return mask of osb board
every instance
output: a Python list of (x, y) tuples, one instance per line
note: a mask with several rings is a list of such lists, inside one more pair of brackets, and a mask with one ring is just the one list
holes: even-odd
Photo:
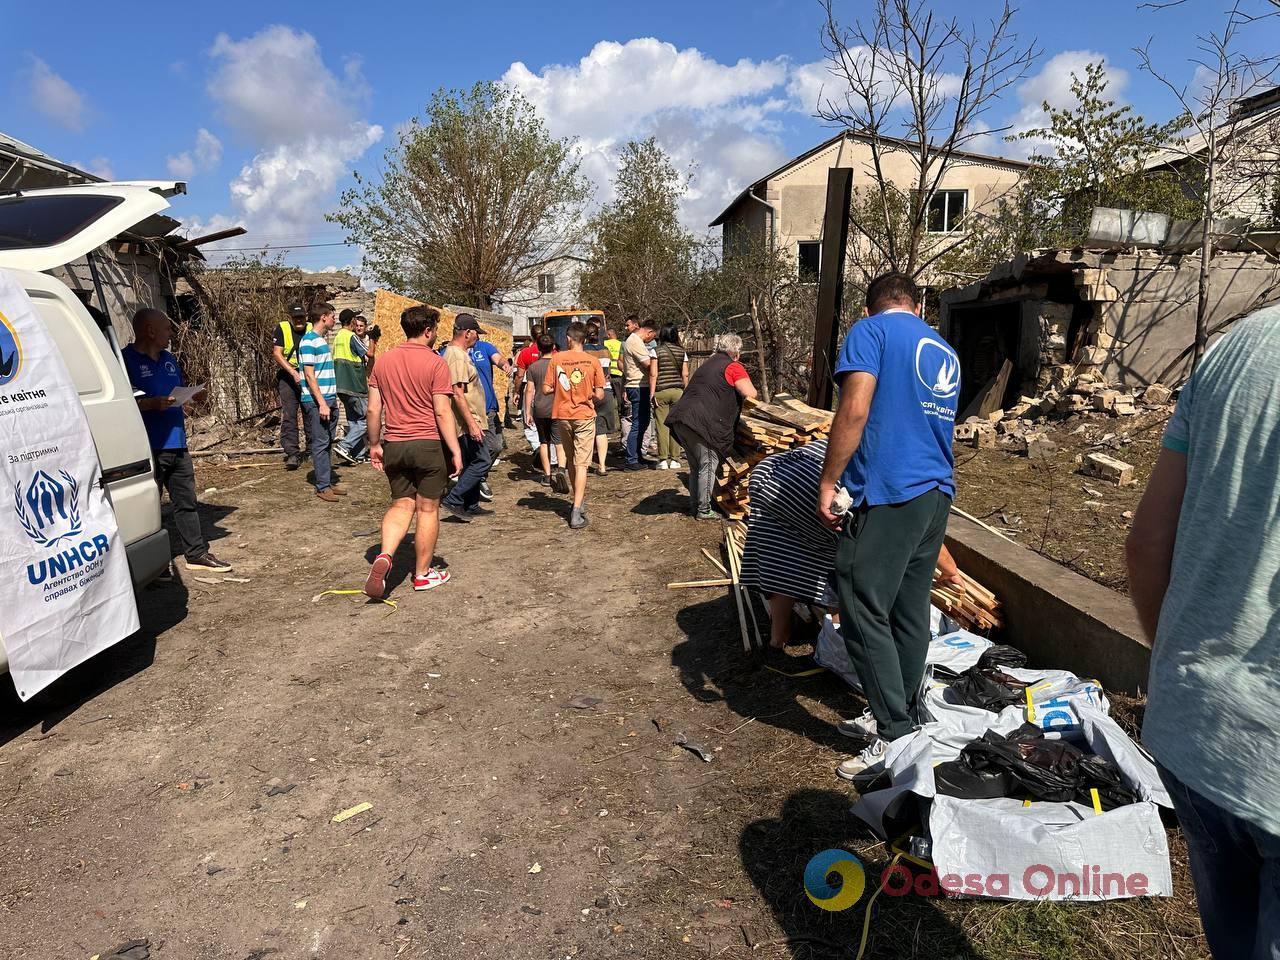
[[(400, 316), (404, 310), (421, 302), (379, 288), (375, 293), (374, 322), (380, 326), (383, 334), (378, 346), (381, 353), (405, 341), (400, 324)], [(508, 360), (512, 360), (513, 340), (511, 332), (486, 323), (483, 318), (479, 318), (485, 340), (495, 345)], [(437, 306), (440, 313), (436, 344), (439, 349), (452, 340), (455, 312)], [(505, 410), (505, 398), (509, 391), (509, 381), (505, 374), (495, 369), (493, 373), (495, 390)]]

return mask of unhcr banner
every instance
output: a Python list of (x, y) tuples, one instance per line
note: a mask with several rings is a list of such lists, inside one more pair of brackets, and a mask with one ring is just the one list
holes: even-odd
[(139, 629), (139, 621), (125, 549), (117, 529), (113, 510), (100, 483), (100, 466), (91, 432), (75, 387), (61, 356), (25, 291), (8, 272), (0, 270), (0, 603), (0, 635), (19, 697), (27, 699), (70, 669)]

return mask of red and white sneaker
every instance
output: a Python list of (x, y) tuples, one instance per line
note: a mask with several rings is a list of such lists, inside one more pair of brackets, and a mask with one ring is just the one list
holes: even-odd
[(386, 590), (386, 578), (392, 567), (392, 559), (389, 555), (384, 553), (377, 556), (373, 562), (364, 589), (364, 593), (374, 599), (382, 599)]
[(449, 571), (432, 568), (424, 575), (415, 575), (413, 579), (413, 587), (415, 591), (426, 591), (445, 584), (450, 580)]

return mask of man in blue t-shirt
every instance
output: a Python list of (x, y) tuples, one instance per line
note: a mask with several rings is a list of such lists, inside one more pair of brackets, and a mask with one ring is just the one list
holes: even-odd
[(184, 409), (172, 400), (174, 390), (185, 385), (176, 358), (168, 349), (172, 334), (172, 324), (166, 314), (156, 309), (141, 309), (133, 317), (134, 341), (121, 351), (130, 383), (139, 395), (137, 401), (155, 460), (156, 478), (160, 487), (168, 491), (173, 510), (173, 518), (183, 549), (187, 568), (226, 573), (232, 569), (209, 552), (199, 519), (193, 463), (187, 449)]
[[(862, 718), (842, 726), (842, 732), (861, 731), (870, 743), (859, 756), (843, 763), (836, 773), (847, 780), (864, 780), (879, 774), (888, 742), (911, 733), (916, 722), (916, 703), (930, 640), (930, 591), (954, 493), (952, 437), (960, 384), (958, 358), (950, 346), (919, 317), (919, 290), (904, 274), (890, 273), (875, 279), (866, 290), (866, 318), (851, 327), (834, 370), (841, 395), (830, 438), (819, 489), (818, 514), (827, 525), (842, 531), (837, 545), (836, 570), (843, 638), (871, 709)], [(837, 480), (851, 498), (847, 511), (837, 512)]]
[[(499, 455), (506, 447), (498, 398), (493, 381), (493, 371), (495, 367), (510, 375), (510, 364), (497, 346), (480, 338), (468, 352), (475, 367), (482, 386), (486, 405), (486, 416), (485, 443), (492, 459), (490, 470), (499, 463)], [(479, 487), (481, 499), (492, 502), (493, 494), (487, 483), (487, 472)]]

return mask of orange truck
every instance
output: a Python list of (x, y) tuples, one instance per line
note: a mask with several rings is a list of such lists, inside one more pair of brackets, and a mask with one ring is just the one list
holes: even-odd
[(579, 320), (585, 323), (593, 320), (600, 324), (602, 331), (605, 323), (604, 311), (579, 308), (547, 311), (542, 314), (542, 329), (551, 335), (555, 341), (557, 349), (566, 349), (566, 332), (570, 324)]

